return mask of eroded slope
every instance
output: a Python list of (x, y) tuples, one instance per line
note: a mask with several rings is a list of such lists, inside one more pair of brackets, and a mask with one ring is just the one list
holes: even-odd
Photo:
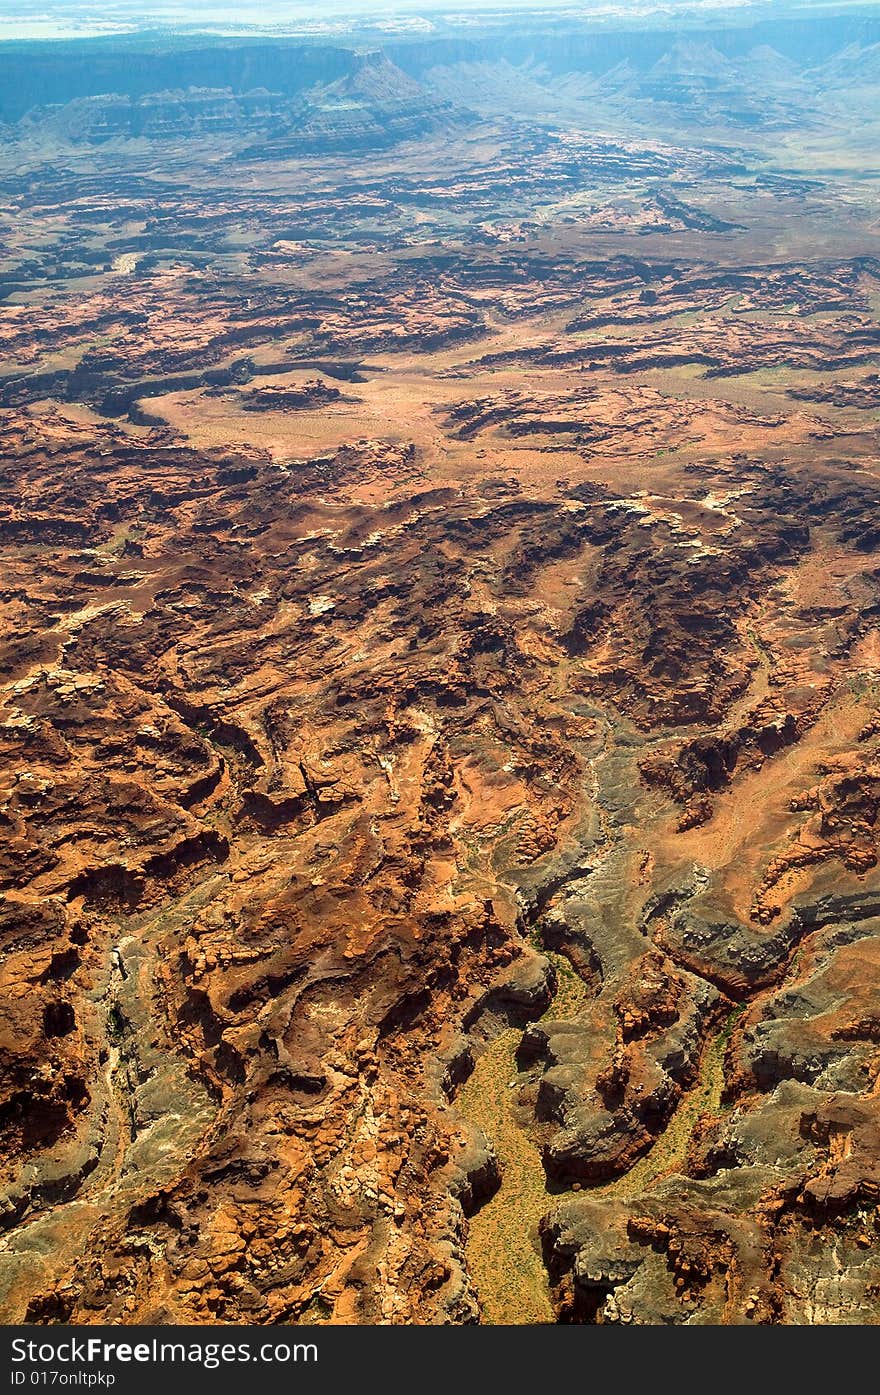
[(880, 268), (871, 181), (846, 205), (838, 182), (773, 180), (750, 152), (482, 125), (441, 144), (428, 132), (393, 157), (219, 156), (194, 181), (184, 140), (122, 177), (109, 150), (70, 154), (70, 169), (10, 172), (0, 412), (4, 640), (2, 807), (4, 1316), (42, 1321), (471, 1322), (475, 1321), (842, 1322), (873, 1319), (877, 1263), (877, 812), (880, 804), (876, 384)]

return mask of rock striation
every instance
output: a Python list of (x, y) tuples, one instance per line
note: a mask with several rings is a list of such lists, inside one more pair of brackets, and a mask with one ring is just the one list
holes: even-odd
[[(0, 300), (0, 616), (0, 1001), (0, 1312), (11, 1323), (837, 1323), (874, 1321), (878, 1271), (880, 600), (876, 396), (880, 238), (829, 93), (870, 70), (869, 55), (826, 58), (813, 86), (762, 30), (750, 56), (647, 29), (629, 69), (591, 69), (577, 42), (527, 69), (519, 29), (474, 72), (472, 54), (417, 37), (378, 53), (310, 46), (298, 72), (260, 44), (150, 51), (141, 92), (107, 62), (86, 91), (57, 55), (58, 101), (5, 112)], [(795, 138), (830, 153), (820, 172), (795, 169)], [(743, 98), (744, 73), (768, 87), (760, 109)], [(865, 144), (874, 128), (867, 97), (852, 117)], [(539, 115), (555, 80), (553, 123)]]

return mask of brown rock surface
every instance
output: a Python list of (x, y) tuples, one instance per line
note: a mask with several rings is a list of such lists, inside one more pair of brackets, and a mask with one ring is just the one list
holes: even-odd
[[(620, 114), (620, 135), (452, 117), (441, 72), (431, 101), (372, 63), (303, 97), (306, 126), (269, 139), (274, 98), (231, 145), (237, 113), (191, 93), (192, 131), (177, 138), (161, 101), (140, 147), (128, 138), (132, 104), (31, 118), (0, 158), (7, 240), (0, 322), (0, 543), (3, 549), (0, 717), (0, 1137), (3, 1317), (40, 1322), (468, 1323), (486, 1321), (838, 1323), (874, 1319), (878, 1272), (880, 594), (877, 429), (869, 415), (880, 343), (880, 235), (839, 167), (799, 183), (785, 142), (757, 145), (734, 123), (702, 148), (672, 121), (647, 140)], [(64, 167), (42, 159), (49, 137), (64, 151)]]

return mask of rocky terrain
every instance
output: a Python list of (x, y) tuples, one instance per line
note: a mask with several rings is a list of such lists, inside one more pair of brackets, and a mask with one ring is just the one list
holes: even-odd
[[(849, 92), (868, 62), (865, 47), (772, 61), (760, 45), (726, 58), (711, 129), (704, 128), (713, 58), (688, 39), (603, 82), (604, 125), (586, 125), (573, 80), (529, 69), (560, 104), (552, 123), (531, 103), (504, 120), (499, 47), (490, 85), (465, 57), (400, 43), (379, 56), (320, 50), (288, 91), (241, 86), (230, 48), (211, 60), (229, 90), (196, 80), (144, 91), (80, 91), (57, 70), (62, 101), (5, 113), (0, 291), (0, 542), (3, 547), (0, 844), (0, 1309), (6, 1322), (841, 1324), (875, 1322), (880, 1285), (880, 392), (880, 184), (856, 153), (874, 128), (868, 101), (845, 129), (804, 73)], [(757, 70), (785, 81), (788, 115), (753, 138), (732, 93)]]

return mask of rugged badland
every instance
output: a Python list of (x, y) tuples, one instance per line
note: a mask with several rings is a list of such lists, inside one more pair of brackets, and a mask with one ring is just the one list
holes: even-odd
[(2, 590), (0, 1100), (2, 1313), (8, 1322), (846, 1323), (876, 1320), (880, 1290), (880, 186), (880, 21), (869, 15), (728, 27), (593, 31), (502, 20), (383, 46), (164, 40), (2, 49), (0, 392)]

